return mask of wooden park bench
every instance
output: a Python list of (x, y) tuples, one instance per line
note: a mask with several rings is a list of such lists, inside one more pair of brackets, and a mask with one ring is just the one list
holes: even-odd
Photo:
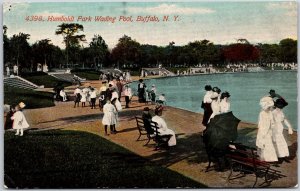
[[(265, 186), (269, 186), (272, 181), (286, 176), (282, 175), (280, 171), (272, 169), (270, 163), (263, 161), (260, 160), (258, 155), (256, 149), (236, 143), (232, 143), (230, 144), (235, 146), (235, 148), (231, 148), (230, 147), (229, 152), (226, 156), (227, 160), (228, 158), (230, 162), (230, 173), (228, 177), (228, 181), (246, 176), (246, 174), (254, 174), (255, 176), (255, 181), (253, 185), (254, 188), (256, 184), (259, 177), (264, 178), (264, 182), (259, 186), (261, 186), (266, 183), (267, 185)], [(234, 177), (232, 177), (234, 171), (239, 173)]]
[(168, 147), (168, 142), (170, 139), (172, 135), (160, 135), (158, 131), (158, 127), (156, 122), (150, 122), (149, 126), (145, 125), (143, 118), (137, 116), (135, 117), (136, 119), (137, 126), (139, 133), (139, 138), (138, 136), (137, 141), (139, 140), (142, 135), (146, 135), (148, 139), (147, 143), (143, 146), (149, 145), (148, 144), (152, 139), (156, 144), (155, 150), (156, 150), (161, 147), (166, 146), (167, 149)]

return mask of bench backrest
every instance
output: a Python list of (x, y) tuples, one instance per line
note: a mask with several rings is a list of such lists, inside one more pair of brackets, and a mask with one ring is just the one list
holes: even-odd
[(260, 166), (262, 167), (266, 167), (266, 168), (270, 167), (270, 164), (264, 161), (261, 161), (256, 153), (256, 149), (254, 148), (239, 144), (234, 144), (236, 148), (237, 149), (230, 149), (230, 153), (228, 156), (233, 159), (236, 160), (246, 163), (252, 164), (254, 168), (256, 168)]
[(141, 133), (147, 133), (148, 135), (153, 134), (158, 134), (158, 130), (157, 132), (158, 127), (156, 122), (150, 121), (144, 121), (148, 119), (145, 119), (145, 120), (141, 117), (135, 116), (138, 129)]
[(144, 126), (144, 122), (142, 118), (141, 117), (137, 117), (136, 115), (135, 119), (136, 118), (137, 127), (140, 132), (146, 132), (146, 130)]

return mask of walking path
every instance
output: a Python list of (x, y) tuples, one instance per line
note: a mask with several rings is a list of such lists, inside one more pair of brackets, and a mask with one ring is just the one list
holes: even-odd
[[(136, 141), (138, 135), (138, 131), (136, 127), (135, 116), (140, 115), (145, 105), (137, 102), (136, 97), (131, 104), (131, 108), (124, 110), (119, 114), (120, 120), (119, 126), (117, 127), (118, 133), (114, 135), (105, 136), (103, 127), (101, 121), (103, 114), (99, 109), (92, 109), (89, 107), (80, 108), (82, 107), (73, 108), (74, 102), (57, 102), (55, 107), (25, 110), (25, 114), (31, 126), (32, 130), (45, 130), (50, 129), (73, 130), (84, 131), (96, 134), (124, 147), (131, 151), (152, 161), (158, 164), (178, 172), (210, 187), (251, 187), (256, 177), (249, 175), (230, 183), (226, 181), (229, 171), (223, 172), (219, 172), (213, 171), (205, 172), (205, 169), (208, 164), (206, 153), (202, 142), (201, 131), (204, 129), (201, 123), (203, 115), (185, 110), (170, 107), (166, 107), (163, 116), (169, 127), (175, 131), (177, 135), (177, 146), (173, 147), (168, 150), (162, 150), (154, 151), (155, 144), (151, 141), (147, 146), (143, 146), (146, 142), (146, 137), (142, 136), (140, 141)], [(296, 155), (297, 147), (297, 134), (295, 133), (287, 138), (292, 157), (290, 163), (284, 163), (277, 167), (286, 177), (273, 181), (270, 187), (294, 187), (297, 183), (297, 159)], [(240, 123), (239, 128), (239, 137), (237, 142), (242, 142), (247, 145), (254, 146), (255, 142), (256, 129), (254, 124)], [(152, 109), (155, 105), (146, 105)], [(122, 103), (124, 106), (124, 101), (122, 97)]]
[[(204, 128), (201, 123), (202, 119), (201, 114), (170, 107), (166, 107), (162, 117), (166, 120), (168, 127), (174, 130), (177, 136), (177, 145), (167, 150), (154, 150), (155, 144), (151, 141), (147, 146), (143, 146), (147, 141), (146, 137), (141, 136), (141, 140), (136, 141), (139, 134), (136, 126), (135, 115), (141, 115), (145, 104), (138, 103), (135, 96), (129, 108), (119, 113), (120, 122), (117, 128), (118, 133), (115, 135), (104, 136), (104, 128), (101, 122), (103, 114), (99, 109), (92, 109), (89, 107), (80, 107), (74, 108), (74, 102), (56, 102), (56, 106), (52, 107), (37, 109), (28, 109), (24, 111), (32, 130), (46, 130), (50, 129), (73, 130), (84, 131), (99, 135), (123, 147), (160, 165), (178, 172), (210, 187), (251, 187), (254, 182), (255, 178), (252, 174), (229, 183), (226, 181), (229, 171), (223, 172), (217, 172), (213, 170), (205, 172), (208, 162), (201, 135)], [(285, 135), (288, 142), (291, 155), (290, 163), (285, 162), (278, 167), (272, 167), (281, 171), (286, 177), (273, 181), (270, 187), (294, 187), (297, 183), (297, 135), (296, 131), (292, 136), (288, 136), (285, 130)], [(255, 147), (256, 125), (242, 122), (239, 125), (239, 136), (237, 141), (249, 146)], [(84, 86), (91, 86), (97, 88), (101, 86), (101, 81), (85, 81)], [(75, 86), (65, 88), (67, 92), (73, 93)], [(123, 109), (125, 107), (124, 98), (122, 98)], [(155, 105), (146, 105), (153, 109)], [(133, 77), (133, 80), (138, 80), (138, 77)], [(46, 89), (43, 91), (51, 91), (52, 89)], [(263, 180), (259, 180), (258, 185)]]

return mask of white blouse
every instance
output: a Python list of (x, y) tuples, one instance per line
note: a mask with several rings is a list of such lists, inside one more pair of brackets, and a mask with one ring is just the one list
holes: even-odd
[(220, 105), (220, 112), (223, 113), (231, 111), (230, 110), (230, 104), (229, 100), (225, 100), (225, 98), (221, 100)]

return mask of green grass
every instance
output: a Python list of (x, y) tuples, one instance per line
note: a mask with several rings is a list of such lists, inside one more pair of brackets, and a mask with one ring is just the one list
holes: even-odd
[(113, 188), (174, 188), (178, 187), (183, 188), (201, 188), (206, 186), (192, 180), (174, 171), (158, 166), (139, 156), (107, 140), (96, 135), (84, 132), (72, 131), (48, 130), (50, 131), (31, 131), (25, 134), (23, 137), (15, 136), (13, 132), (5, 132), (4, 139), (4, 166), (6, 185), (10, 188)]
[(15, 105), (22, 101), (26, 104), (26, 108), (38, 108), (49, 107), (54, 106), (53, 98), (53, 94), (52, 93), (29, 90), (17, 88), (5, 85), (4, 88), (4, 103), (10, 105)]
[(86, 80), (99, 80), (100, 72), (94, 71), (76, 71), (71, 73), (74, 74), (82, 78), (86, 78)]
[(177, 67), (171, 67), (173, 68), (167, 67), (169, 68), (165, 68), (168, 70), (176, 74), (177, 74), (177, 70), (179, 70), (180, 74), (181, 73), (188, 70), (190, 68), (188, 67), (181, 67), (175, 68)]
[(44, 85), (45, 88), (49, 88), (54, 87), (57, 83), (61, 83), (64, 87), (72, 85), (72, 83), (59, 80), (56, 78), (52, 76), (48, 75), (36, 75), (34, 76), (24, 76), (25, 79), (31, 82), (40, 86), (40, 85)]

